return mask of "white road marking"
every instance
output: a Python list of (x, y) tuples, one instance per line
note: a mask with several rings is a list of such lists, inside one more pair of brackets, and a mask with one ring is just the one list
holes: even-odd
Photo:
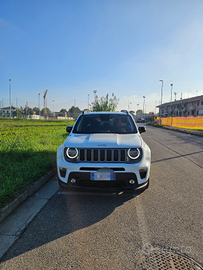
[(150, 246), (150, 235), (146, 224), (144, 211), (142, 206), (141, 197), (139, 196), (133, 196), (136, 197), (135, 203), (138, 220), (138, 223), (141, 237), (142, 241), (143, 247), (147, 245)]

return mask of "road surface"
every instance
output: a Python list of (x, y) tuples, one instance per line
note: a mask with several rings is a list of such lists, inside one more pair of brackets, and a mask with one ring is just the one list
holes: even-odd
[(139, 269), (139, 261), (156, 250), (161, 254), (165, 251), (178, 253), (202, 265), (203, 261), (203, 228), (202, 219), (203, 213), (202, 208), (203, 202), (202, 198), (203, 184), (203, 138), (170, 130), (147, 127), (147, 132), (142, 135), (152, 151), (152, 159), (151, 176), (149, 189), (141, 193), (129, 192), (121, 193), (71, 192), (65, 192), (59, 189), (1, 259), (0, 264), (0, 269), (113, 269)]

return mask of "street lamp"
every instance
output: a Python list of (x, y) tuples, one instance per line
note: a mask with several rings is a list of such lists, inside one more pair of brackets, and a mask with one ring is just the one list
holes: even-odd
[(39, 113), (39, 117), (40, 115), (40, 92), (38, 95), (38, 101)]
[(10, 108), (10, 119), (11, 117), (11, 79), (9, 79), (9, 94)]
[(96, 102), (96, 96), (97, 90), (93, 90), (94, 95), (94, 99)]
[(176, 98), (177, 92), (174, 92), (175, 98), (175, 102), (176, 100)]
[(131, 104), (133, 103), (128, 101), (128, 112), (130, 108), (130, 104)]
[(170, 110), (170, 114), (172, 117), (172, 109), (171, 105), (172, 101), (172, 94), (173, 84), (171, 84), (171, 97)]
[(145, 104), (145, 96), (143, 96), (143, 118), (145, 118), (145, 112), (144, 114)]
[[(163, 93), (163, 80), (158, 80), (162, 83), (161, 86), (161, 109), (162, 111), (162, 107)], [(159, 111), (160, 116), (161, 118), (161, 113)]]
[(53, 119), (54, 117), (54, 99), (53, 101)]

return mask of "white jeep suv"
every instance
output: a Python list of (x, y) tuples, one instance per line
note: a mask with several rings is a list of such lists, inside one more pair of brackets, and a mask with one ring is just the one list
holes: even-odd
[(57, 170), (59, 185), (63, 188), (101, 189), (110, 190), (144, 189), (149, 186), (149, 180), (151, 160), (151, 152), (148, 146), (143, 140), (140, 134), (146, 130), (144, 126), (138, 128), (133, 118), (128, 112), (95, 112), (87, 113), (83, 112), (77, 119), (74, 126), (67, 126), (66, 129), (70, 134), (62, 145), (57, 149)]

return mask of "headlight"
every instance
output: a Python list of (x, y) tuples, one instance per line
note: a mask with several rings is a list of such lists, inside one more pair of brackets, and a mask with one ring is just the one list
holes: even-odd
[(68, 158), (73, 159), (77, 157), (78, 156), (78, 152), (77, 148), (67, 148), (66, 152), (66, 156), (67, 154)]
[(137, 148), (132, 148), (128, 149), (128, 152), (127, 153), (129, 157), (130, 158), (135, 160), (136, 159), (140, 156), (140, 150)]

